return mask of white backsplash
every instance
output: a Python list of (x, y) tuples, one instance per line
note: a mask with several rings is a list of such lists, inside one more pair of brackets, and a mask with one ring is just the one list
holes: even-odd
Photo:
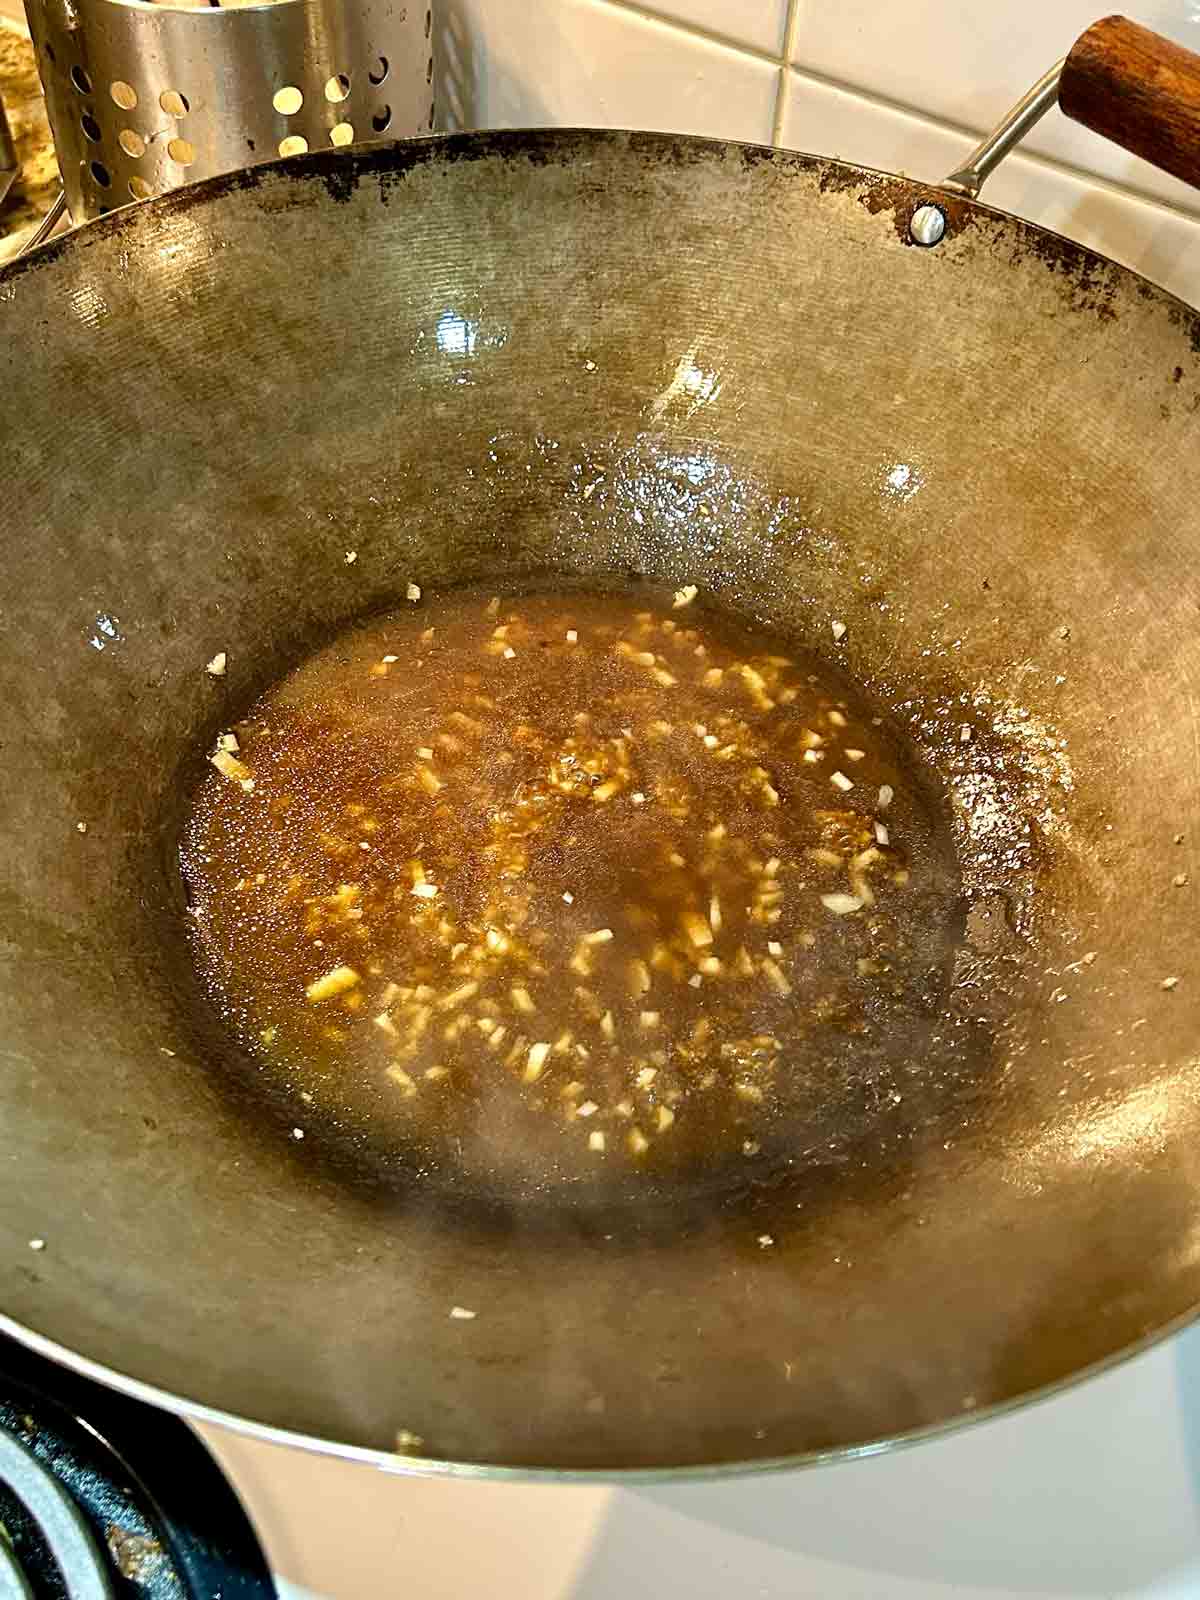
[[(943, 0), (519, 0), (441, 0), (439, 114), (441, 127), (587, 125), (674, 130), (780, 144), (934, 181), (956, 166), (966, 151), (1106, 7), (1088, 0), (1009, 0), (1004, 6)], [(1200, 194), (1053, 113), (987, 185), (986, 200), (1071, 236), (1135, 268), (1195, 304), (1200, 304)], [(1200, 0), (1148, 0), (1123, 7), (1126, 14), (1200, 51)]]

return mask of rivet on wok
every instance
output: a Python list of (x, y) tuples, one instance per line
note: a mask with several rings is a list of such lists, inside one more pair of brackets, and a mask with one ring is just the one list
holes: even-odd
[(915, 244), (925, 247), (930, 247), (939, 243), (944, 235), (946, 227), (946, 218), (944, 213), (937, 205), (925, 204), (917, 208), (912, 215), (909, 226), (910, 236)]

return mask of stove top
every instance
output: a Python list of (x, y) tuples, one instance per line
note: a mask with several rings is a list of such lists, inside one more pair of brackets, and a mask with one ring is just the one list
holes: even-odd
[(179, 1419), (69, 1372), (0, 1335), (0, 1600), (277, 1600), (277, 1592), (256, 1535), (232, 1487), (196, 1434)]

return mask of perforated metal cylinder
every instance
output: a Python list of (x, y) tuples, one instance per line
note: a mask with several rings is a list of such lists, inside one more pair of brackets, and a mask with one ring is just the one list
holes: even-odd
[(431, 130), (434, 122), (431, 0), (277, 0), (247, 6), (169, 6), (138, 0), (27, 0), (27, 10), (71, 218), (77, 223), (183, 184), (267, 160), (333, 145), (408, 137)]

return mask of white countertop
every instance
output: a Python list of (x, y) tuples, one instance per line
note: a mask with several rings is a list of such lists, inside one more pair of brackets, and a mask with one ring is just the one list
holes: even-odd
[(414, 1600), (489, 1600), (497, 1594), (544, 1600), (800, 1600), (1115, 1600), (1195, 1600), (1200, 1594), (1200, 1329), (1199, 1325), (1110, 1372), (1013, 1416), (973, 1424), (952, 1437), (858, 1462), (742, 1480), (625, 1489), (453, 1481), (396, 1476), (203, 1428), (204, 1436), (234, 1478), (279, 1574), (284, 1600), (380, 1600), (400, 1593)]

